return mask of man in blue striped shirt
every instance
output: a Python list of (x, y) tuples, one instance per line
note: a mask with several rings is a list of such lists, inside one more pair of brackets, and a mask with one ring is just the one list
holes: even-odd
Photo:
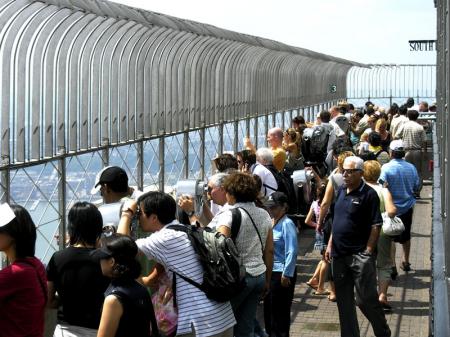
[(390, 154), (391, 158), (390, 162), (382, 166), (380, 178), (379, 179), (381, 183), (386, 185), (392, 195), (394, 203), (397, 209), (397, 215), (402, 221), (405, 227), (405, 231), (400, 235), (394, 238), (394, 241), (402, 244), (403, 250), (403, 259), (401, 267), (405, 272), (411, 271), (409, 260), (410, 249), (411, 229), (413, 214), (413, 208), (416, 202), (415, 195), (419, 190), (420, 186), (419, 176), (415, 167), (404, 159), (405, 153), (404, 145), (402, 140), (393, 140), (390, 145)]

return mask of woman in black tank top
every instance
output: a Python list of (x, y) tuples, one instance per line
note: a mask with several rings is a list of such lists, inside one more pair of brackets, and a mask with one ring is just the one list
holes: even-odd
[(117, 234), (111, 236), (103, 239), (101, 248), (97, 249), (93, 254), (95, 258), (100, 259), (101, 268), (104, 275), (111, 278), (111, 283), (105, 293), (105, 299), (99, 328), (97, 337), (153, 337), (159, 335), (150, 296), (146, 288), (135, 280), (140, 274), (141, 269), (139, 263), (136, 259), (138, 249), (134, 241), (128, 236)]

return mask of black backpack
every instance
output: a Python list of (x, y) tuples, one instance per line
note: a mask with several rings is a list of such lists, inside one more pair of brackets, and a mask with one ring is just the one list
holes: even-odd
[(267, 189), (271, 190), (285, 193), (288, 198), (288, 202), (289, 208), (287, 214), (296, 214), (298, 206), (297, 197), (294, 187), (293, 182), (291, 175), (288, 171), (284, 170), (281, 172), (276, 169), (273, 165), (266, 165), (265, 167), (271, 172), (275, 179), (277, 183), (278, 187), (276, 190), (272, 187), (265, 184), (263, 186)]
[(301, 147), (301, 151), (305, 159), (305, 162), (314, 162), (319, 163), (324, 162), (327, 155), (327, 151), (329, 136), (333, 129), (332, 125), (317, 125), (312, 128), (306, 128), (303, 133), (303, 137)]
[(232, 219), (231, 238), (228, 238), (219, 232), (214, 232), (208, 227), (204, 228), (188, 225), (171, 225), (168, 228), (187, 233), (189, 239), (202, 265), (204, 271), (202, 285), (180, 274), (175, 273), (187, 282), (195, 286), (204, 292), (208, 298), (220, 302), (225, 302), (236, 296), (246, 285), (245, 276), (246, 272), (242, 260), (236, 247), (234, 241), (239, 231), (241, 223), (241, 212), (237, 209), (232, 209)]
[(383, 152), (387, 152), (383, 150), (381, 150), (377, 152), (370, 152), (372, 151), (366, 152), (364, 153), (359, 155), (360, 158), (364, 160), (363, 161), (373, 160), (377, 160), (378, 156)]

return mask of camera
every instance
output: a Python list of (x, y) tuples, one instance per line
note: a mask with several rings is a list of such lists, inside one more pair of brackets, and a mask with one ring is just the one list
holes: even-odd
[(208, 186), (205, 182), (201, 180), (188, 179), (186, 180), (180, 180), (176, 183), (175, 187), (176, 193), (176, 200), (179, 200), (181, 197), (186, 195), (194, 199), (194, 209), (196, 214), (200, 214), (202, 209), (204, 196), (206, 194)]
[(293, 181), (294, 186), (298, 186), (298, 194), (302, 193), (304, 201), (309, 205), (312, 201), (312, 182), (314, 179), (314, 175), (313, 171), (309, 168), (304, 168), (306, 169), (294, 171), (291, 177)]

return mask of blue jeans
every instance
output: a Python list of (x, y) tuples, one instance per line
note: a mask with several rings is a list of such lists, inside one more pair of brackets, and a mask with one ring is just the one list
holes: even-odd
[(254, 320), (256, 316), (257, 305), (265, 285), (265, 273), (260, 275), (255, 277), (248, 274), (246, 276), (246, 287), (235, 297), (230, 301), (232, 306), (237, 323), (234, 328), (234, 337), (254, 337)]

